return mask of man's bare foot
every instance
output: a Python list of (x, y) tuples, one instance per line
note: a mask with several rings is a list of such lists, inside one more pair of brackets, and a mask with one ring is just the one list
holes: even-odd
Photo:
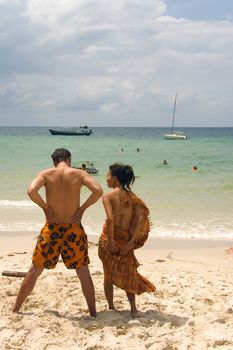
[(132, 308), (131, 311), (131, 316), (132, 318), (136, 318), (138, 315), (138, 310), (136, 308)]
[(20, 309), (15, 307), (15, 305), (12, 309), (12, 312), (15, 313), (19, 313), (19, 311)]

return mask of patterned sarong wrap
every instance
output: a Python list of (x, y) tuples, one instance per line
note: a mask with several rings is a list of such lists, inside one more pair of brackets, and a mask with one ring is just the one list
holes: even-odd
[[(107, 225), (106, 221), (99, 241), (99, 258), (102, 260), (105, 278), (118, 287), (128, 292), (139, 295), (145, 292), (153, 292), (156, 290), (155, 286), (144, 277), (138, 273), (137, 268), (140, 265), (135, 256), (133, 249), (123, 256), (121, 256), (117, 253), (113, 254), (108, 251), (106, 246), (107, 240)], [(128, 191), (127, 194), (127, 199), (124, 205), (129, 205), (128, 201), (129, 201), (133, 211), (132, 218), (132, 228), (136, 225), (140, 225), (140, 228), (134, 242), (134, 250), (142, 246), (148, 238), (148, 234), (150, 230), (149, 211), (144, 202), (133, 193)], [(130, 239), (131, 233), (121, 229), (120, 227), (114, 226), (114, 241), (117, 248), (119, 249), (124, 247)]]
[(87, 237), (81, 224), (69, 224), (64, 223), (60, 224), (45, 224), (38, 238), (36, 246), (33, 253), (32, 261), (36, 266), (43, 267), (49, 269), (54, 269), (59, 259), (60, 253), (65, 266), (69, 269), (73, 269), (80, 268), (81, 266), (89, 264), (88, 249)]

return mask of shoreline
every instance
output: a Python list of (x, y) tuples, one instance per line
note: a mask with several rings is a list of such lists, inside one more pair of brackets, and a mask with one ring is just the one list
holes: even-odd
[[(164, 238), (158, 237), (149, 237), (143, 247), (135, 251), (148, 250), (187, 250), (206, 249), (219, 248), (226, 249), (233, 246), (233, 240), (221, 240), (188, 238), (176, 238), (168, 237)], [(7, 252), (9, 250), (29, 250), (34, 248), (38, 235), (31, 231), (10, 231), (8, 232), (0, 232), (1, 242), (0, 250), (0, 254)], [(91, 243), (97, 244), (100, 236), (88, 234), (88, 242)]]

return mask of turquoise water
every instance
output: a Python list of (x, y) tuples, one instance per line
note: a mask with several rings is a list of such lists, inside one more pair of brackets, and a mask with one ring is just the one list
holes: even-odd
[[(118, 160), (132, 165), (137, 177), (133, 190), (144, 199), (151, 211), (151, 215), (154, 225), (151, 235), (163, 237), (171, 237), (223, 239), (233, 238), (233, 221), (232, 217), (233, 203), (233, 128), (190, 128), (184, 129), (192, 139), (185, 141), (174, 141), (164, 140), (162, 134), (168, 129), (154, 128), (93, 128), (93, 134), (89, 137), (50, 136), (48, 128), (2, 127), (0, 131), (0, 144), (1, 148), (0, 159), (1, 168), (0, 179), (0, 231), (25, 230), (37, 231), (43, 222), (43, 216), (40, 210), (31, 203), (26, 194), (27, 185), (41, 169), (52, 166), (50, 155), (56, 147), (67, 147), (72, 153), (73, 165), (80, 165), (87, 160), (93, 161), (99, 170), (99, 174), (95, 177), (107, 191), (105, 183), (105, 175), (109, 165)], [(87, 212), (84, 218), (84, 223), (88, 232), (99, 234), (104, 217), (104, 213), (100, 202)], [(195, 164), (200, 172), (193, 173), (192, 168)], [(161, 165), (164, 159), (168, 161), (168, 165)], [(83, 200), (89, 193), (84, 190)]]

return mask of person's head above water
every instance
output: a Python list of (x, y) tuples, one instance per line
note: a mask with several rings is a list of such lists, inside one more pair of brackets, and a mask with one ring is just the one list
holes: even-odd
[(71, 154), (67, 149), (63, 148), (59, 148), (55, 150), (51, 156), (52, 159), (55, 166), (56, 166), (61, 162), (71, 161)]
[(127, 190), (131, 190), (130, 185), (134, 183), (135, 179), (135, 177), (133, 169), (130, 165), (126, 165), (121, 163), (115, 163), (109, 166), (109, 171), (108, 175), (109, 175), (114, 178), (117, 179), (122, 188)]

